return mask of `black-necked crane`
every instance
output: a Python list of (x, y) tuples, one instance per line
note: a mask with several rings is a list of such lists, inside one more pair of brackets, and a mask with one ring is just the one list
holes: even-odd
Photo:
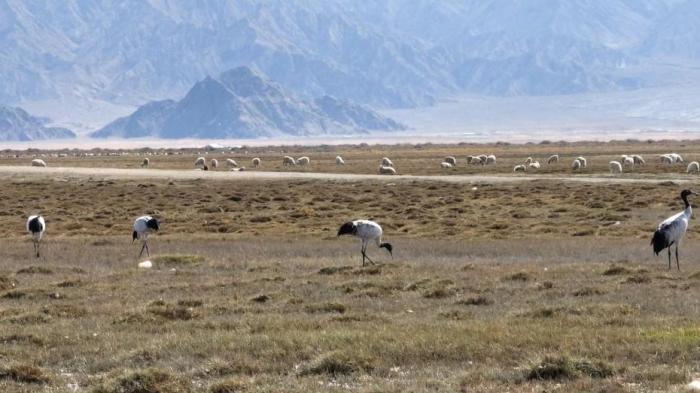
[(39, 215), (33, 215), (28, 218), (26, 225), (27, 230), (32, 236), (33, 243), (34, 247), (34, 251), (37, 258), (41, 257), (40, 256), (40, 243), (42, 239), (44, 232), (46, 228), (45, 221), (43, 217)]
[(142, 241), (143, 245), (139, 255), (139, 259), (141, 256), (145, 248), (148, 257), (150, 254), (147, 242), (148, 236), (151, 232), (155, 232), (159, 230), (159, 223), (157, 219), (147, 215), (136, 218), (133, 227), (132, 242), (138, 239)]
[(683, 190), (680, 195), (684, 203), (685, 209), (661, 222), (655, 232), (651, 241), (655, 255), (658, 255), (663, 249), (668, 248), (668, 268), (671, 269), (671, 247), (674, 243), (676, 246), (675, 252), (677, 265), (677, 269), (680, 271), (678, 251), (679, 244), (687, 231), (689, 220), (692, 214), (692, 209), (687, 197), (695, 193), (689, 190)]
[(380, 225), (373, 221), (369, 220), (355, 220), (342, 224), (338, 231), (337, 236), (346, 235), (351, 235), (360, 238), (362, 242), (362, 246), (361, 251), (363, 260), (362, 261), (363, 266), (365, 266), (366, 262), (375, 263), (366, 254), (367, 247), (370, 241), (375, 241), (379, 248), (384, 248), (393, 256), (393, 246), (389, 243), (382, 242), (382, 237), (383, 231)]

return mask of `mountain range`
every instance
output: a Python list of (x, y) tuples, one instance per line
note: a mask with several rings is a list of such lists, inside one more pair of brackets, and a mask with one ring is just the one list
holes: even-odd
[[(624, 91), (696, 83), (700, 56), (700, 2), (693, 0), (386, 0), (367, 2), (352, 0), (197, 0), (190, 2), (166, 0), (126, 0), (116, 3), (103, 0), (66, 0), (54, 3), (37, 0), (0, 0), (0, 103), (13, 106), (23, 105), (42, 115), (50, 114), (59, 124), (103, 125), (114, 119), (95, 115), (101, 107), (122, 115), (148, 102), (178, 99), (190, 93), (189, 89), (206, 78), (243, 65), (255, 69), (307, 103), (325, 95), (379, 109), (429, 106), (445, 98), (463, 95), (511, 96), (539, 96)], [(154, 109), (163, 111), (170, 103), (160, 102)]]
[(74, 132), (68, 129), (59, 127), (50, 127), (46, 125), (49, 121), (49, 119), (33, 116), (22, 109), (14, 107), (0, 106), (0, 141), (27, 141), (47, 139), (58, 139), (75, 138), (76, 136)]
[(211, 138), (220, 139), (283, 136), (298, 136), (336, 134), (352, 134), (373, 131), (390, 131), (403, 129), (404, 126), (361, 106), (328, 96), (309, 101), (297, 98), (291, 93), (247, 67), (238, 67), (223, 73), (216, 78), (207, 77), (194, 85), (180, 101), (167, 100), (150, 102), (140, 107), (131, 115), (117, 119), (91, 135), (98, 138), (115, 137), (128, 138), (132, 137), (173, 138)]

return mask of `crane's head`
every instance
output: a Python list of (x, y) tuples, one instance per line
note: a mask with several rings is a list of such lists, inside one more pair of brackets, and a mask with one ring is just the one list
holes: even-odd
[(357, 230), (356, 225), (352, 222), (347, 222), (343, 224), (342, 224), (338, 231), (338, 232), (337, 236), (346, 235), (355, 235)]
[(687, 196), (695, 194), (695, 193), (690, 190), (686, 189), (681, 192), (681, 198), (685, 199)]
[(149, 219), (146, 224), (148, 228), (154, 231), (158, 231), (159, 229), (159, 223), (157, 219), (153, 218)]

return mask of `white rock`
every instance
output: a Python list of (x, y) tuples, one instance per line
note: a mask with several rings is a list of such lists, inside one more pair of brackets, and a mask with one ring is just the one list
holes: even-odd
[(140, 262), (138, 265), (139, 268), (149, 269), (152, 268), (153, 263), (149, 260), (145, 260), (147, 261)]
[(687, 386), (689, 390), (694, 391), (700, 391), (700, 379), (696, 379), (687, 385)]

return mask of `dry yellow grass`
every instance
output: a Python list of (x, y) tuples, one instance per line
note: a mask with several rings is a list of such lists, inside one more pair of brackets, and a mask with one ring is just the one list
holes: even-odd
[[(675, 184), (585, 184), (545, 181), (499, 184), (459, 184), (436, 182), (404, 182), (103, 180), (96, 176), (49, 180), (30, 176), (0, 177), (0, 197), (6, 206), (0, 214), (0, 339), (0, 392), (64, 391), (123, 392), (339, 391), (594, 392), (680, 391), (698, 372), (700, 266), (692, 257), (700, 252), (694, 222), (681, 252), (681, 272), (667, 271), (664, 257), (653, 258), (648, 242), (656, 222), (681, 208)], [(368, 252), (381, 264), (362, 268), (357, 239), (335, 237), (338, 224), (356, 217), (374, 217), (385, 227), (386, 239), (395, 245), (394, 259), (375, 247)], [(154, 269), (137, 269), (138, 245), (131, 244), (130, 221), (142, 213), (156, 214), (163, 222), (162, 231), (151, 239)], [(46, 216), (48, 227), (43, 259), (31, 258), (31, 244), (24, 233), (24, 216), (37, 210)]]

